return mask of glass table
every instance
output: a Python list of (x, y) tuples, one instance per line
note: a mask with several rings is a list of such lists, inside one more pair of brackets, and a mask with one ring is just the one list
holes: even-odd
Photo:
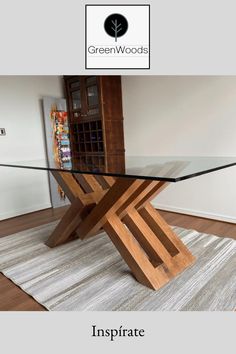
[(144, 285), (153, 289), (158, 289), (194, 263), (194, 257), (152, 205), (151, 200), (159, 194), (168, 184), (196, 177), (205, 174), (210, 173), (236, 165), (236, 157), (146, 157), (134, 157), (126, 157), (126, 165), (125, 172), (115, 171), (104, 173), (97, 166), (88, 165), (82, 170), (77, 169), (63, 170), (56, 167), (54, 162), (50, 163), (43, 160), (6, 163), (1, 163), (0, 167), (32, 169), (49, 171), (54, 177), (68, 198), (71, 204), (63, 217), (58, 224), (46, 243), (48, 247), (55, 247), (76, 238), (84, 239), (98, 234), (102, 231), (105, 231), (131, 270), (136, 279)]

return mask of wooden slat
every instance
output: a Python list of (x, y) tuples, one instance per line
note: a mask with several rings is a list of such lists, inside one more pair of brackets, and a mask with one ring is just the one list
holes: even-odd
[(110, 186), (106, 181), (104, 178), (104, 176), (100, 175), (94, 175), (94, 177), (100, 185), (101, 185), (102, 189), (107, 190), (111, 187)]
[(59, 184), (69, 200), (72, 202), (74, 199), (75, 198), (84, 195), (84, 193), (75, 179), (71, 173), (67, 172), (50, 171), (58, 183)]
[(150, 215), (150, 213), (144, 208), (143, 208), (139, 210), (139, 212), (140, 214), (152, 230), (153, 232), (156, 236), (162, 243), (171, 255), (171, 256), (175, 256), (179, 251), (159, 226), (158, 225), (154, 218), (154, 215)]
[(144, 182), (141, 180), (136, 180), (125, 178), (126, 179), (119, 178), (116, 182), (101, 200), (99, 204), (95, 207), (84, 221), (82, 221), (78, 228), (78, 232), (81, 238), (87, 237), (92, 233), (101, 228), (106, 222), (108, 217), (114, 214), (126, 201), (135, 190)]
[(101, 186), (95, 178), (95, 177), (91, 175), (85, 175), (87, 174), (83, 175), (84, 178), (90, 187), (91, 187), (92, 191), (96, 192), (97, 191), (101, 191), (102, 187)]
[(94, 191), (92, 189), (82, 174), (77, 173), (75, 174), (74, 175), (74, 176), (79, 183), (82, 188), (83, 189), (85, 193), (90, 193)]
[(66, 172), (62, 172), (52, 171), (52, 173), (54, 177), (55, 178), (70, 201), (73, 202), (74, 198), (78, 198), (84, 206), (93, 204), (99, 202), (101, 198), (105, 195), (107, 191), (104, 191), (99, 185), (99, 191), (98, 189), (94, 192), (89, 193), (85, 193), (78, 183), (79, 181), (71, 174)]
[(114, 177), (108, 176), (103, 176), (104, 180), (107, 182), (110, 187), (114, 184), (116, 179)]
[[(151, 226), (154, 230), (155, 234), (162, 239), (162, 242), (166, 245), (167, 249), (170, 249), (170, 252), (174, 252), (175, 255), (176, 253), (176, 249), (180, 252), (192, 258), (193, 257), (190, 252), (180, 239), (179, 239), (170, 227), (151, 204), (148, 204), (143, 208), (139, 211), (141, 215)], [(172, 244), (173, 246), (169, 246)], [(174, 245), (175, 248), (173, 248)], [(168, 239), (169, 241), (166, 240)]]
[(81, 217), (80, 214), (84, 209), (84, 205), (81, 205), (81, 201), (80, 200), (76, 198), (72, 203), (71, 207), (68, 209), (64, 216), (59, 223), (49, 238), (46, 243), (46, 245), (50, 247), (54, 247), (65, 242), (76, 230), (78, 226), (81, 221)]
[(123, 216), (127, 213), (128, 208), (133, 207), (136, 203), (136, 202), (142, 194), (143, 193), (145, 194), (147, 189), (151, 187), (150, 186), (152, 183), (152, 181), (148, 181), (142, 180), (142, 181), (136, 190), (131, 193), (129, 197), (121, 206), (117, 211), (117, 215), (119, 215), (122, 220)]
[(155, 181), (154, 185), (153, 183), (153, 188), (142, 198), (137, 202), (135, 206), (137, 210), (138, 209), (141, 208), (141, 207), (147, 203), (148, 203), (152, 200), (162, 191), (168, 186), (168, 183), (164, 181)]
[(132, 271), (138, 281), (145, 285), (154, 289), (159, 288), (169, 281), (169, 278), (165, 274), (159, 270), (154, 268), (141, 248), (127, 229), (121, 221), (117, 215), (113, 214), (109, 219), (109, 221), (104, 225), (104, 229), (125, 261)]
[(154, 260), (160, 261), (160, 258), (164, 264), (165, 263), (170, 270), (173, 268), (173, 264), (171, 256), (161, 242), (156, 236), (150, 227), (136, 210), (132, 210), (125, 216), (124, 221), (125, 223), (137, 240), (142, 246), (148, 255)]

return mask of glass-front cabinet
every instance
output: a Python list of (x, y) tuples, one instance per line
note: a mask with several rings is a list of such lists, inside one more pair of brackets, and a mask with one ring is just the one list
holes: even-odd
[(72, 161), (74, 168), (79, 168), (85, 171), (88, 170), (109, 172), (124, 171), (124, 148), (123, 125), (122, 99), (121, 90), (121, 81), (120, 76), (64, 76), (67, 100), (68, 112), (70, 127), (70, 137), (72, 156)]

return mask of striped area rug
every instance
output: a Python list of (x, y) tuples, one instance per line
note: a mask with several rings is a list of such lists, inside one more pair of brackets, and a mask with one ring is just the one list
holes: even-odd
[(222, 311), (231, 311), (236, 309), (236, 241), (228, 238), (221, 238), (213, 235), (203, 234), (196, 231), (173, 227), (175, 231), (196, 257), (196, 263), (166, 285), (158, 291), (151, 290), (138, 283), (132, 276), (128, 268), (105, 233), (84, 241), (77, 240), (62, 246), (52, 249), (48, 248), (44, 243), (56, 225), (56, 222), (8, 236), (0, 239), (0, 271), (49, 310), (53, 311), (114, 310), (138, 310), (163, 311), (167, 310)]

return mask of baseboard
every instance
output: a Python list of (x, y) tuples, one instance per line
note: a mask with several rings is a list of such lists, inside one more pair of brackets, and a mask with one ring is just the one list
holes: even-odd
[(218, 214), (202, 212), (202, 211), (188, 209), (176, 207), (171, 207), (157, 203), (154, 202), (153, 205), (156, 209), (178, 213), (183, 214), (200, 217), (214, 220), (227, 222), (230, 223), (236, 223), (236, 218), (232, 216), (227, 216)]
[(31, 207), (21, 209), (17, 210), (14, 210), (14, 212), (10, 212), (2, 213), (0, 215), (0, 221), (3, 220), (10, 218), (11, 218), (22, 215), (33, 212), (45, 209), (50, 208), (52, 207), (51, 203), (46, 203), (44, 204), (31, 206)]
[[(202, 211), (195, 210), (184, 208), (175, 207), (171, 207), (157, 203), (152, 203), (155, 208), (157, 209), (183, 214), (200, 217), (215, 220), (227, 222), (236, 224), (236, 218), (231, 216), (227, 216), (218, 214), (202, 212)], [(10, 212), (2, 213), (0, 215), (0, 220), (4, 220), (10, 218), (37, 211), (45, 209), (50, 208), (52, 207), (51, 203), (44, 203), (46, 204), (36, 205), (30, 207), (17, 210), (14, 210), (14, 212)]]

